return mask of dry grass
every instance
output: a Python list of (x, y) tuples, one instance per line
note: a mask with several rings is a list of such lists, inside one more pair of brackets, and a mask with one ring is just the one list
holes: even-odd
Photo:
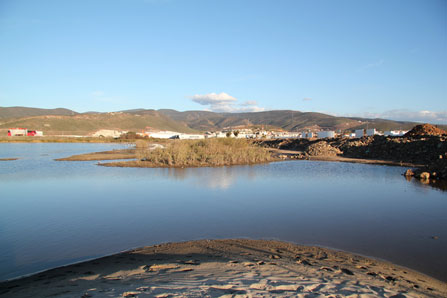
[(228, 139), (185, 140), (168, 143), (165, 148), (161, 148), (149, 151), (141, 151), (137, 152), (137, 156), (140, 161), (141, 166), (162, 167), (190, 167), (213, 166), (222, 166), (242, 164), (253, 164), (274, 161), (276, 160), (268, 150), (256, 146), (247, 140), (239, 139)]

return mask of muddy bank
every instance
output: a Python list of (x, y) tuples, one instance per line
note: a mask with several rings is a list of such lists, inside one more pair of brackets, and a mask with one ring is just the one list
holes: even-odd
[(336, 294), (344, 296), (397, 297), (441, 297), (447, 295), (447, 289), (445, 283), (416, 272), (392, 264), (355, 255), (323, 248), (302, 246), (276, 241), (237, 239), (239, 240), (206, 240), (177, 243), (170, 243), (137, 249), (90, 261), (51, 270), (28, 277), (8, 282), (0, 283), (0, 297), (179, 297), (235, 297), (239, 295), (253, 297), (326, 297)]
[(11, 161), (18, 160), (18, 158), (0, 158), (0, 161)]
[(299, 139), (277, 140), (268, 140), (257, 142), (262, 146), (276, 149), (297, 151), (295, 158), (302, 159), (310, 159), (332, 157), (338, 157), (355, 159), (385, 161), (395, 165), (410, 166), (420, 168), (432, 168), (437, 172), (436, 179), (447, 179), (446, 165), (447, 155), (447, 136), (396, 137), (373, 136), (375, 137), (365, 137), (358, 139), (339, 138), (327, 139)]
[(107, 160), (131, 159), (136, 158), (136, 149), (123, 149), (119, 150), (115, 150), (99, 152), (90, 153), (75, 155), (68, 157), (57, 159), (54, 160), (59, 161), (84, 161)]

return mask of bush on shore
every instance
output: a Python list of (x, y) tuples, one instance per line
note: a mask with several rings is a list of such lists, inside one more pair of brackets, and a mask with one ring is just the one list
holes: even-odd
[(137, 157), (144, 163), (149, 163), (155, 167), (159, 166), (164, 167), (189, 167), (212, 166), (222, 166), (242, 164), (252, 164), (272, 161), (276, 160), (268, 150), (254, 145), (249, 141), (241, 139), (233, 139), (227, 138), (225, 139), (186, 140), (172, 142), (167, 144), (165, 148), (160, 148), (152, 150), (147, 150), (137, 153)]

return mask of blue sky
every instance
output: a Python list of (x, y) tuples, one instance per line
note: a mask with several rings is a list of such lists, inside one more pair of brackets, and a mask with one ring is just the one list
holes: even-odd
[(47, 1), (0, 0), (0, 106), (24, 106), (48, 108), (64, 107), (78, 111), (113, 111), (137, 108), (155, 109), (168, 108), (179, 110), (252, 111), (287, 109), (322, 112), (336, 115), (382, 117), (393, 119), (447, 123), (447, 0), (324, 1), (314, 0), (303, 1), (185, 0)]

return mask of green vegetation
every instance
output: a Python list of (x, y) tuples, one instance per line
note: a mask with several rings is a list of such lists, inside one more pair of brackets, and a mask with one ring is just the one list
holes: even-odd
[[(152, 167), (191, 167), (214, 166), (223, 166), (243, 164), (253, 164), (273, 161), (277, 160), (268, 150), (254, 145), (253, 143), (246, 140), (238, 139), (227, 138), (223, 139), (186, 140), (171, 142), (166, 144), (165, 148), (159, 148), (151, 150), (137, 150), (137, 156), (140, 161), (135, 166)], [(137, 146), (142, 147), (142, 143)]]

